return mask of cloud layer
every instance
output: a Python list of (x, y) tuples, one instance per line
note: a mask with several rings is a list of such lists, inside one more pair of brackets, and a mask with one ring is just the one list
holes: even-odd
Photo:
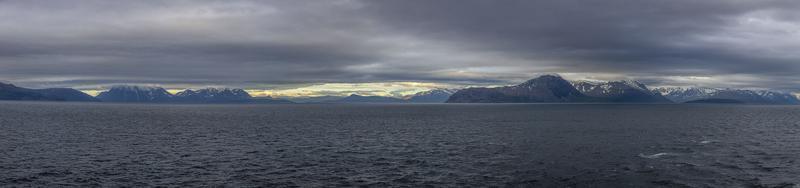
[(214, 86), (239, 87), (253, 89), (289, 89), (327, 83), (375, 83), (416, 82), (452, 85), (494, 85), (518, 82), (539, 73), (560, 73), (573, 79), (638, 79), (652, 85), (766, 88), (800, 91), (800, 54), (800, 12), (800, 2), (793, 0), (698, 0), (516, 1), (453, 0), (449, 1), (369, 1), (347, 0), (315, 1), (81, 1), (7, 0), (0, 3), (0, 79), (31, 87), (72, 87), (90, 89), (116, 84), (161, 84), (172, 88)]

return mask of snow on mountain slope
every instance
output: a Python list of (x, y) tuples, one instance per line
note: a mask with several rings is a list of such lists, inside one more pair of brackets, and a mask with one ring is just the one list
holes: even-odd
[(573, 86), (584, 95), (603, 99), (609, 102), (652, 102), (654, 103), (671, 102), (659, 94), (651, 91), (647, 87), (647, 86), (637, 81), (629, 80), (622, 80), (620, 81), (610, 81), (606, 82), (588, 81), (580, 81), (572, 82)]
[(102, 92), (96, 97), (102, 101), (111, 102), (165, 102), (170, 101), (174, 96), (168, 92), (164, 88), (158, 87), (140, 86), (124, 85), (118, 86), (113, 86), (110, 90)]
[(782, 92), (765, 90), (724, 89), (697, 87), (663, 87), (654, 89), (653, 92), (661, 93), (664, 96), (676, 102), (683, 102), (707, 99), (730, 99), (742, 101), (748, 103), (773, 104), (800, 104), (800, 99), (799, 99), (791, 94)]
[(435, 89), (427, 91), (419, 92), (413, 95), (406, 97), (407, 102), (418, 103), (442, 103), (446, 101), (452, 94), (458, 91), (459, 90), (449, 89)]

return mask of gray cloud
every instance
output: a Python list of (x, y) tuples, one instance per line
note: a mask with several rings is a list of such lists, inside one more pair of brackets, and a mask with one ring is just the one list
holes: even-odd
[(163, 84), (175, 87), (190, 87), (194, 85), (225, 85), (249, 88), (282, 87), (334, 82), (339, 83), (407, 81), (448, 83), (466, 85), (490, 85), (514, 83), (541, 72), (558, 72), (578, 78), (624, 78), (639, 79), (654, 85), (699, 85), (717, 87), (744, 87), (800, 90), (800, 55), (795, 55), (800, 46), (800, 2), (792, 0), (705, 0), (640, 1), (636, 0), (584, 1), (574, 0), (552, 1), (490, 1), (470, 0), (448, 1), (374, 1), (337, 0), (333, 1), (146, 1), (124, 2), (92, 1), (0, 1), (0, 62), (0, 79), (32, 87), (56, 86), (86, 88), (125, 83)]

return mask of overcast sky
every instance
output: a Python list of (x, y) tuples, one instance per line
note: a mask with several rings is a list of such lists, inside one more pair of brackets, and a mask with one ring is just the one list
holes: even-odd
[[(652, 86), (694, 86), (760, 88), (800, 91), (800, 2), (796, 0), (561, 0), (554, 1), (412, 0), (361, 1), (356, 0), (296, 1), (105, 1), (0, 0), (0, 80), (28, 87), (72, 87), (82, 89), (100, 89), (117, 84), (154, 84), (170, 88), (235, 87), (251, 89), (288, 90), (329, 84), (371, 86), (378, 84), (418, 83), (428, 87), (452, 87), (513, 84), (543, 73), (558, 73), (570, 79), (636, 79)], [(414, 87), (387, 87), (380, 90), (407, 90)]]

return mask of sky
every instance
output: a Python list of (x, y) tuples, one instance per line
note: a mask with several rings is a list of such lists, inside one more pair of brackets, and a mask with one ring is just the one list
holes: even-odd
[(128, 84), (159, 86), (174, 90), (189, 88), (218, 87), (244, 88), (257, 95), (296, 96), (342, 95), (352, 93), (398, 96), (434, 88), (453, 88), (515, 84), (545, 73), (557, 73), (572, 80), (638, 80), (652, 87), (667, 86), (689, 86), (770, 89), (800, 93), (800, 10), (800, 0), (610, 0), (597, 1), (575, 0), (544, 1), (534, 0), (443, 0), (363, 1), (359, 0), (237, 1), (172, 0), (168, 1), (42, 0), (0, 0), (0, 64), (0, 81), (33, 88), (69, 87), (91, 92), (101, 91), (113, 85)]

